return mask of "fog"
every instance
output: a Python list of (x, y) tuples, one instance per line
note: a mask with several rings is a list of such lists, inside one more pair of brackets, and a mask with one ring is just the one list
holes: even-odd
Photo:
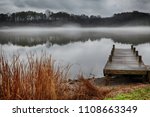
[(85, 28), (70, 26), (65, 26), (63, 27), (50, 27), (52, 28), (46, 27), (10, 27), (12, 28), (6, 27), (0, 28), (0, 43), (5, 44), (10, 43), (19, 45), (30, 46), (39, 44), (49, 42), (53, 44), (66, 44), (71, 42), (82, 41), (87, 41), (88, 39), (95, 40), (103, 38), (111, 38), (114, 42), (118, 42), (123, 43), (133, 44), (137, 45), (137, 44), (150, 42), (150, 38), (149, 40), (150, 34), (150, 27), (105, 27), (89, 28)]
[(108, 33), (119, 33), (123, 34), (123, 33), (127, 34), (125, 33), (134, 34), (132, 33), (137, 34), (150, 33), (150, 27), (146, 26), (148, 27), (141, 27), (143, 26), (139, 27), (93, 27), (89, 28), (85, 27), (81, 27), (73, 25), (64, 25), (66, 26), (58, 27), (2, 27), (0, 28), (0, 32), (8, 32), (19, 33), (17, 32), (24, 33), (48, 33), (46, 32), (52, 33), (56, 32), (57, 33), (63, 33), (68, 34), (68, 31), (73, 33), (80, 32), (100, 32), (105, 33), (103, 32)]

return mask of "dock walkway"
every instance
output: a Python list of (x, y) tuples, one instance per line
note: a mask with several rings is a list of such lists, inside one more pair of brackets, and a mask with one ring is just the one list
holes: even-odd
[(132, 44), (131, 48), (125, 49), (115, 48), (115, 46), (114, 44), (111, 52), (111, 54), (107, 62), (104, 69), (104, 76), (108, 76), (123, 75), (134, 75), (149, 76), (149, 71), (144, 63), (142, 59), (142, 56), (139, 55), (138, 51), (136, 51), (136, 47), (135, 49), (133, 45)]

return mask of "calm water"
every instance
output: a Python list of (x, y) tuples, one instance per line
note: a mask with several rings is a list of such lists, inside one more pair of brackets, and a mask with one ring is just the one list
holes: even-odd
[(74, 79), (79, 73), (83, 73), (86, 77), (90, 77), (94, 76), (99, 77), (103, 76), (103, 69), (105, 65), (111, 50), (113, 43), (119, 48), (128, 48), (132, 43), (136, 46), (142, 56), (144, 61), (146, 65), (150, 65), (150, 29), (149, 27), (117, 28), (73, 28), (69, 27), (65, 28), (40, 28), (36, 27), (32, 28), (27, 27), (19, 28), (10, 28), (6, 27), (0, 29), (0, 49), (4, 51), (6, 56), (10, 61), (14, 54), (20, 54), (20, 58), (25, 61), (27, 53), (36, 53), (36, 56), (41, 56), (42, 51), (50, 55), (56, 60), (56, 64), (61, 64), (64, 68), (67, 64), (71, 65), (70, 76)]

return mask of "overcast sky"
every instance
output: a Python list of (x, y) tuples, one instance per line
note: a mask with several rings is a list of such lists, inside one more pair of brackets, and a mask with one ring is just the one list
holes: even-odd
[(104, 17), (111, 16), (115, 13), (130, 11), (136, 10), (144, 12), (149, 12), (150, 14), (150, 0), (0, 0), (0, 13), (10, 13), (20, 11), (32, 10), (34, 11), (43, 12), (47, 9), (49, 9), (54, 12), (61, 11), (63, 11), (76, 14), (96, 15), (100, 15)]

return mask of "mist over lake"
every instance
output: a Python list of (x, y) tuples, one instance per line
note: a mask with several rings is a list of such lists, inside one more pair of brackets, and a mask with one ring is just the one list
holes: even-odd
[(141, 54), (146, 65), (150, 64), (150, 54), (149, 56), (150, 50), (150, 27), (116, 27), (106, 28), (108, 27), (100, 28), (84, 28), (68, 26), (63, 27), (57, 27), (53, 28), (43, 27), (6, 27), (0, 28), (0, 51), (4, 53), (9, 61), (14, 54), (19, 54), (21, 59), (25, 61), (27, 60), (26, 55), (29, 53), (33, 53), (37, 56), (42, 56), (42, 51), (49, 55), (51, 55), (54, 60), (56, 60), (56, 64), (64, 67), (71, 64), (70, 74), (74, 79), (79, 73), (83, 73), (87, 77), (103, 77), (103, 69), (106, 63), (111, 50), (113, 43), (118, 47), (123, 48), (129, 48), (131, 44), (135, 45), (139, 51), (139, 54)]

